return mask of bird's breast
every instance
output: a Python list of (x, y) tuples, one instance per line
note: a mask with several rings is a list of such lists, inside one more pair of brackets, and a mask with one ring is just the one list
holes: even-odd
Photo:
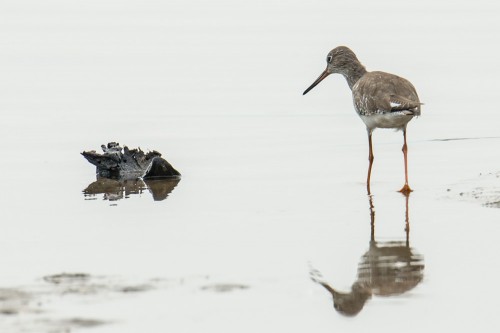
[(386, 112), (377, 114), (365, 115), (360, 114), (360, 117), (363, 121), (368, 129), (372, 130), (376, 128), (386, 128), (403, 129), (407, 124), (413, 117), (413, 115), (409, 115), (404, 112)]

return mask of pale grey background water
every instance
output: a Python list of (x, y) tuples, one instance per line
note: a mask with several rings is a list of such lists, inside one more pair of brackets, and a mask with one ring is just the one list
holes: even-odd
[[(42, 313), (23, 312), (0, 316), (0, 323), (6, 330), (49, 331), (46, 321), (69, 318), (93, 318), (109, 323), (93, 328), (93, 332), (300, 331), (327, 332), (457, 330), (496, 331), (500, 273), (497, 261), (500, 210), (461, 200), (457, 189), (465, 183), (473, 184), (480, 174), (499, 171), (498, 111), (494, 101), (499, 86), (498, 40), (500, 5), (494, 1), (355, 1), (347, 2), (331, 1), (100, 1), (3, 1), (0, 5), (0, 92), (2, 173), (0, 253), (0, 288), (28, 288), (50, 273), (74, 272), (136, 280), (171, 279), (184, 282), (129, 296), (55, 297), (44, 303)], [(393, 72), (412, 81), (425, 104), (421, 117), (408, 125), (410, 182), (415, 191), (410, 198), (411, 246), (425, 257), (424, 279), (416, 288), (396, 298), (373, 297), (357, 317), (347, 319), (334, 311), (329, 294), (309, 279), (309, 264), (321, 271), (328, 282), (346, 292), (355, 280), (358, 262), (369, 246), (370, 218), (364, 184), (367, 164), (367, 143), (364, 126), (354, 113), (349, 89), (341, 76), (330, 77), (307, 96), (301, 94), (324, 68), (326, 52), (338, 45), (349, 45), (368, 69)], [(167, 200), (154, 202), (148, 192), (112, 203), (101, 199), (87, 200), (81, 192), (95, 179), (94, 168), (78, 154), (112, 140), (131, 146), (159, 150), (184, 176)], [(402, 135), (388, 130), (374, 133), (375, 162), (372, 177), (378, 239), (404, 239), (405, 201), (396, 191), (403, 184)], [(204, 285), (241, 284), (249, 288), (219, 294)], [(489, 138), (440, 142), (436, 139)]]

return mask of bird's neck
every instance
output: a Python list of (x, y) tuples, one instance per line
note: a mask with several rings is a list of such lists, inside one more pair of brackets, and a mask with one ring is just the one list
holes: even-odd
[(351, 90), (356, 83), (363, 75), (367, 73), (366, 69), (365, 68), (359, 61), (355, 61), (349, 67), (346, 71), (342, 73), (346, 79)]

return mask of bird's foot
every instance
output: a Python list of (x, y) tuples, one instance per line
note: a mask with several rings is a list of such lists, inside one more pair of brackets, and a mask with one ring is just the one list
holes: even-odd
[(408, 184), (405, 184), (402, 189), (399, 190), (399, 192), (406, 196), (409, 196), (412, 191), (413, 191), (409, 186)]

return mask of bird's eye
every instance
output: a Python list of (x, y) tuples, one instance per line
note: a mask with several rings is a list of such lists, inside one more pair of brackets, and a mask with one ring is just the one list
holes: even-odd
[(332, 57), (333, 56), (329, 55), (327, 57), (327, 63), (331, 63), (332, 59)]

